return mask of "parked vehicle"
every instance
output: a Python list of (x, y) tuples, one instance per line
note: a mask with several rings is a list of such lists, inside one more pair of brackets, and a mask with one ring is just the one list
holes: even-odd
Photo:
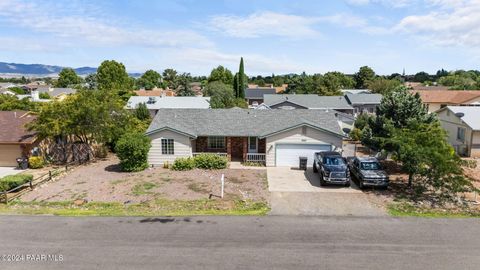
[(327, 184), (337, 184), (346, 186), (350, 186), (350, 175), (349, 170), (347, 164), (341, 154), (337, 152), (331, 151), (327, 151), (323, 152), (319, 152), (315, 153), (314, 157), (313, 170), (316, 174), (318, 171), (320, 178), (320, 185), (323, 186)]
[(389, 178), (387, 173), (383, 169), (381, 165), (375, 157), (354, 157), (348, 159), (348, 166), (353, 177), (357, 179), (359, 184), (360, 190), (367, 186), (387, 188), (389, 183)]

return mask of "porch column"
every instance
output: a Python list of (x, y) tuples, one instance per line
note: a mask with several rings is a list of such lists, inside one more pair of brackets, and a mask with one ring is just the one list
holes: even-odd
[(231, 161), (232, 146), (231, 143), (231, 137), (228, 137), (226, 138), (227, 142), (227, 157), (228, 161)]
[(242, 143), (243, 147), (243, 161), (245, 162), (247, 161), (248, 145), (248, 137), (243, 137)]

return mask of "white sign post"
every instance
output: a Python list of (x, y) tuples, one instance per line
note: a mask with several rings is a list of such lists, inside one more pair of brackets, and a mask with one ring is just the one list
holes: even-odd
[(225, 197), (224, 196), (224, 174), (222, 174), (221, 179), (221, 198)]

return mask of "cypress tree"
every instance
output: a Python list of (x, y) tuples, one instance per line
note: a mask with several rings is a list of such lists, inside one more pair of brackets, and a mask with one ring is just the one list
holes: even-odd
[(244, 79), (245, 75), (244, 70), (244, 66), (243, 57), (241, 57), (240, 65), (239, 70), (239, 74), (237, 79), (238, 81), (238, 96), (236, 97), (245, 98), (245, 89), (246, 87)]

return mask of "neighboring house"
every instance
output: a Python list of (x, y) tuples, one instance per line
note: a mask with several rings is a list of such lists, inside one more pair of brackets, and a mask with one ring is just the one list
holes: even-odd
[(53, 100), (51, 99), (40, 99), (39, 92), (37, 90), (33, 90), (32, 92), (31, 90), (31, 94), (27, 94), (23, 95), (17, 94), (16, 97), (21, 100), (22, 99), (26, 98), (29, 99), (34, 102), (50, 102)]
[(175, 92), (171, 90), (167, 89), (157, 88), (158, 89), (147, 90), (141, 89), (143, 90), (137, 90), (133, 92), (138, 96), (175, 96)]
[(74, 94), (78, 91), (76, 89), (72, 88), (37, 88), (36, 91), (38, 91), (40, 93), (48, 93), (50, 96), (51, 97), (58, 100), (62, 100), (66, 98), (69, 95)]
[(476, 104), (480, 104), (480, 90), (471, 90), (467, 91), (459, 90), (438, 90), (434, 91), (426, 90), (422, 90), (418, 91), (412, 90), (411, 93), (418, 93), (421, 98), (423, 103), (426, 105), (429, 112), (434, 112), (438, 110), (447, 106), (466, 105)]
[(340, 112), (348, 113), (353, 114), (353, 107), (349, 104), (344, 96), (321, 96), (313, 94), (278, 94), (274, 95), (264, 95), (264, 103), (268, 106), (273, 109), (286, 109), (290, 110), (295, 109), (309, 109), (336, 110)]
[(7, 82), (3, 83), (4, 82), (0, 83), (0, 89), (6, 89), (16, 87), (16, 85), (12, 83)]
[(176, 158), (194, 156), (199, 153), (210, 152), (225, 156), (230, 160), (264, 162), (268, 166), (286, 166), (297, 167), (300, 155), (307, 157), (310, 166), (313, 162), (313, 156), (315, 152), (332, 150), (341, 147), (344, 134), (341, 130), (335, 111), (315, 110), (257, 110), (234, 108), (228, 109), (203, 110), (199, 109), (160, 109), (145, 133), (152, 139), (152, 146), (149, 153), (148, 161), (151, 165), (158, 166), (167, 162), (171, 164)]
[(190, 83), (190, 86), (192, 90), (195, 94), (195, 96), (203, 96), (203, 90), (202, 83), (200, 82), (194, 82)]
[(376, 108), (380, 105), (382, 99), (382, 95), (380, 94), (354, 94), (346, 93), (345, 97), (350, 105), (354, 108), (354, 113), (356, 114), (367, 113), (374, 113), (376, 112)]
[(371, 93), (371, 90), (367, 89), (342, 89), (340, 90), (344, 95), (349, 94), (364, 94)]
[(16, 93), (12, 91), (5, 89), (0, 89), (0, 94), (12, 95), (16, 95)]
[(206, 109), (210, 108), (210, 97), (172, 97), (164, 96), (166, 97), (156, 96), (131, 96), (127, 102), (126, 109), (136, 109), (140, 103), (145, 103), (152, 117), (156, 115), (158, 110), (163, 109), (184, 109), (188, 108), (197, 109)]
[(264, 101), (264, 95), (267, 94), (276, 94), (276, 90), (273, 88), (248, 88), (246, 89), (245, 90), (245, 99), (248, 103), (249, 107), (254, 108), (263, 103)]
[(480, 106), (447, 106), (437, 111), (438, 118), (442, 126), (448, 133), (448, 141), (455, 149), (459, 155), (471, 157), (480, 157)]
[(0, 111), (0, 166), (17, 166), (16, 158), (25, 157), (30, 156), (31, 151), (38, 143), (35, 133), (27, 130), (25, 126), (36, 118), (36, 117), (25, 111)]

